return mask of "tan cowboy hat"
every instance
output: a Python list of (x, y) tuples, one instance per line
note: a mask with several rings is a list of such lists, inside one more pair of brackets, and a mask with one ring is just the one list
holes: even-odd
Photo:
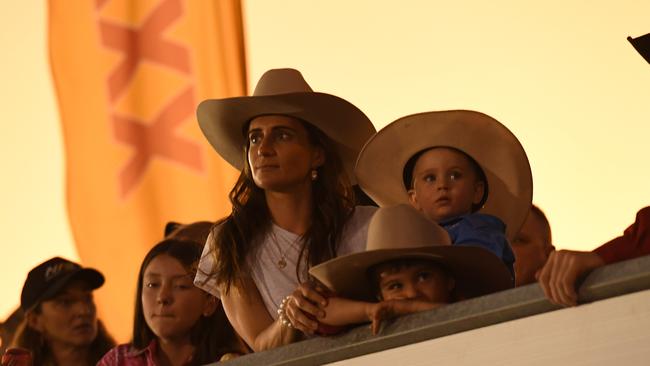
[(487, 180), (488, 196), (480, 212), (493, 215), (501, 219), (506, 225), (506, 236), (511, 242), (523, 224), (531, 207), (533, 186), (530, 165), (524, 149), (516, 137), (503, 125), (493, 118), (482, 113), (465, 110), (453, 110), (415, 114), (400, 118), (383, 128), (368, 141), (360, 153), (355, 168), (356, 179), (361, 188), (376, 202), (381, 206), (386, 206), (410, 202), (403, 178), (404, 168), (409, 159), (418, 152), (435, 146), (455, 148), (462, 151), (474, 159), (484, 171)]
[(338, 257), (313, 267), (308, 271), (312, 276), (340, 296), (356, 299), (370, 300), (376, 298), (372, 292), (374, 288), (371, 283), (368, 271), (372, 266), (393, 260), (410, 258), (431, 260), (438, 263), (450, 272), (456, 282), (456, 291), (467, 298), (478, 296), (510, 288), (513, 284), (510, 273), (505, 265), (496, 255), (481, 247), (467, 245), (453, 246), (446, 231), (436, 223), (430, 220), (410, 205), (402, 204), (394, 206), (379, 208), (369, 223), (366, 251)]
[(197, 110), (198, 122), (203, 133), (216, 151), (235, 168), (242, 170), (245, 163), (243, 150), (246, 143), (245, 127), (253, 118), (264, 115), (282, 115), (294, 117), (309, 123), (319, 129), (334, 142), (350, 179), (354, 180), (353, 167), (359, 151), (367, 139), (375, 132), (375, 128), (364, 113), (348, 101), (333, 95), (313, 91), (298, 70), (290, 69), (273, 69), (264, 73), (258, 83), (252, 96), (207, 100), (200, 103)]

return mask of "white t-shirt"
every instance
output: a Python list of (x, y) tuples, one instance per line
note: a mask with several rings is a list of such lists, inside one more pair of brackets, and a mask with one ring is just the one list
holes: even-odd
[[(261, 295), (268, 312), (273, 318), (277, 318), (277, 310), (283, 298), (291, 294), (298, 286), (296, 275), (297, 260), (300, 252), (300, 237), (273, 224), (269, 233), (255, 252), (249, 255), (248, 260), (251, 275)], [(348, 254), (365, 250), (369, 220), (378, 208), (370, 206), (357, 206), (353, 214), (346, 224), (342, 234), (341, 242), (338, 248), (337, 256)], [(212, 271), (214, 258), (209, 252), (209, 245), (205, 244), (202, 256), (194, 283), (198, 287), (220, 298), (220, 294), (214, 279), (206, 281), (207, 274)], [(278, 264), (283, 258), (286, 264), (283, 268)], [(306, 272), (300, 278), (306, 278)]]

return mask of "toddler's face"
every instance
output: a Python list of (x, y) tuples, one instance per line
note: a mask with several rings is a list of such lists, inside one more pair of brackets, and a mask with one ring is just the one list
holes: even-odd
[(479, 180), (476, 172), (468, 158), (461, 153), (452, 149), (439, 147), (427, 151), (418, 158), (413, 170), (413, 188), (408, 192), (411, 204), (432, 220), (439, 222), (443, 220), (471, 213), (473, 204), (479, 204), (485, 191), (485, 184)]
[(391, 265), (390, 263), (379, 266), (376, 272), (378, 276), (379, 284), (379, 289), (382, 300), (389, 300), (410, 299), (438, 303), (445, 303), (449, 302), (449, 295), (454, 286), (454, 282), (443, 269), (432, 263), (427, 261), (418, 261), (413, 263), (404, 265)]

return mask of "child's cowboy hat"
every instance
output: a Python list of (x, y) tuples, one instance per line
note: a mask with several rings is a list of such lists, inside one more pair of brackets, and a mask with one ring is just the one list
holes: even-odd
[(297, 69), (273, 69), (264, 73), (258, 83), (252, 96), (205, 100), (198, 106), (197, 115), (200, 128), (215, 150), (228, 162), (237, 169), (242, 170), (245, 163), (243, 151), (246, 141), (246, 126), (253, 118), (264, 115), (282, 115), (294, 117), (309, 123), (319, 129), (334, 142), (350, 179), (354, 179), (353, 166), (360, 149), (368, 138), (375, 132), (375, 128), (364, 113), (348, 101), (330, 94), (314, 92)]
[(479, 112), (463, 110), (420, 113), (400, 118), (383, 128), (368, 141), (360, 153), (355, 168), (356, 179), (361, 188), (376, 202), (381, 206), (386, 206), (410, 202), (403, 176), (406, 163), (418, 152), (434, 147), (451, 147), (462, 151), (471, 157), (479, 164), (486, 176), (488, 197), (479, 212), (496, 216), (506, 224), (506, 235), (511, 242), (526, 218), (530, 209), (532, 200), (532, 178), (530, 166), (525, 151), (516, 137), (503, 125), (491, 117)]
[(488, 250), (474, 246), (452, 246), (447, 232), (436, 223), (428, 219), (414, 208), (406, 203), (394, 206), (379, 208), (369, 223), (366, 251), (338, 257), (313, 267), (308, 271), (312, 276), (340, 296), (356, 299), (368, 300), (374, 298), (372, 293), (373, 289), (368, 271), (372, 266), (398, 259), (426, 259), (437, 263), (447, 270), (456, 281), (456, 292), (468, 298), (512, 288), (512, 279), (509, 271), (499, 258)]

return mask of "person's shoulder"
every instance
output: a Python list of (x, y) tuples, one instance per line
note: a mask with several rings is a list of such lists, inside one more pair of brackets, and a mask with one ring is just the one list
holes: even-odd
[(379, 208), (375, 206), (355, 206), (352, 214), (349, 221), (369, 222), (372, 217)]
[(460, 222), (466, 225), (470, 226), (474, 228), (493, 228), (497, 230), (505, 230), (505, 225), (503, 221), (497, 217), (493, 215), (482, 213), (472, 213), (462, 217)]
[(379, 209), (374, 206), (355, 206), (353, 211), (351, 215), (346, 223), (346, 229), (349, 230), (356, 231), (363, 228), (368, 226), (371, 219), (375, 213)]
[(124, 365), (125, 360), (130, 357), (136, 352), (137, 352), (130, 343), (127, 343), (116, 346), (107, 352), (97, 364), (97, 366), (107, 366)]
[(222, 228), (226, 220), (224, 219), (214, 224), (213, 228), (210, 231), (207, 238), (206, 243), (206, 244), (211, 242), (214, 238), (215, 233), (218, 233)]
[(377, 207), (371, 206), (356, 206), (352, 214), (346, 223), (341, 240), (341, 245), (337, 251), (338, 256), (364, 250), (366, 244), (368, 228), (370, 220), (377, 210)]

